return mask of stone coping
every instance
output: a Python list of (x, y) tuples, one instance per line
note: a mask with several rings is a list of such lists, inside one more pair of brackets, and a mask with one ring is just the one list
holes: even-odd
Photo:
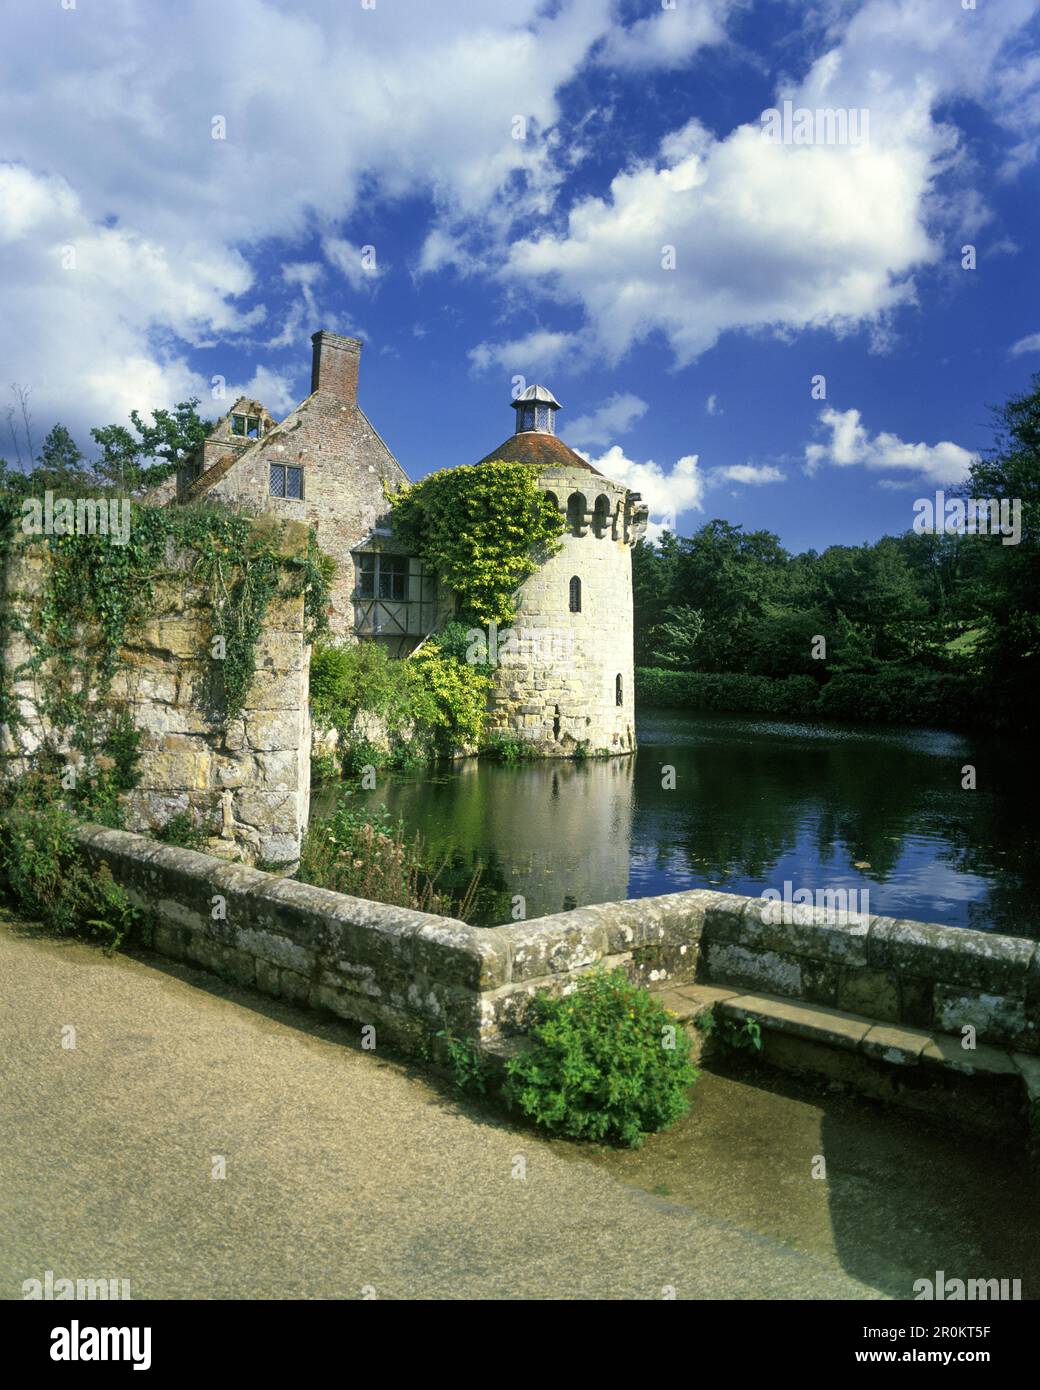
[[(381, 967), (472, 993), (484, 1019), (481, 1034), (493, 1033), (519, 1016), (511, 1006), (537, 988), (566, 989), (584, 971), (598, 964), (622, 965), (649, 984), (699, 981), (827, 1004), (809, 992), (821, 978), (869, 980), (892, 975), (920, 982), (919, 996), (933, 999), (929, 1018), (874, 1016), (895, 1026), (922, 1024), (956, 1033), (961, 1002), (966, 999), (1014, 1013), (1014, 1026), (1005, 1030), (1014, 1047), (1040, 1051), (1040, 956), (1036, 941), (875, 915), (850, 916), (839, 924), (825, 908), (795, 908), (784, 921), (767, 901), (699, 889), (653, 897), (596, 905), (490, 929), (471, 926), (456, 920), (354, 898), (123, 831), (88, 824), (77, 833), (87, 856), (108, 863), (116, 879), (169, 922), (215, 935), (209, 920), (212, 895), (222, 895), (240, 936), (236, 947), (262, 956), (265, 938), (274, 935), (307, 953), (364, 963), (378, 974)], [(784, 982), (784, 988), (769, 987), (771, 975)]]
[(276, 900), (284, 911), (302, 923), (319, 915), (437, 943), (442, 950), (481, 959), (481, 987), (488, 988), (542, 978), (642, 946), (661, 942), (674, 932), (718, 942), (736, 942), (750, 950), (772, 951), (849, 964), (884, 968), (1000, 993), (1025, 993), (1029, 985), (1040, 998), (1040, 960), (1036, 941), (879, 915), (849, 915), (848, 921), (837, 925), (823, 908), (794, 908), (789, 921), (763, 922), (763, 911), (773, 905), (764, 900), (701, 889), (595, 905), (494, 928), (475, 927), (456, 920), (350, 897), (184, 848), (164, 845), (146, 836), (89, 824), (78, 831), (80, 843), (109, 859), (148, 866), (154, 873), (211, 882), (240, 894)]

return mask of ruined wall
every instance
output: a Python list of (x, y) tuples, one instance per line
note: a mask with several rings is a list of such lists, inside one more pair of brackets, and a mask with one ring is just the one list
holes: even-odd
[[(126, 711), (141, 736), (140, 783), (126, 798), (128, 824), (135, 830), (157, 829), (178, 812), (190, 812), (195, 824), (209, 834), (208, 850), (217, 855), (277, 863), (296, 860), (309, 811), (310, 739), (308, 704), (309, 647), (305, 645), (303, 598), (276, 599), (270, 604), (256, 650), (256, 672), (241, 716), (225, 725), (211, 653), (212, 617), (208, 596), (192, 578), (190, 555), (169, 549), (164, 572), (156, 580), (154, 611), (147, 621), (129, 632), (119, 654), (119, 667), (101, 706), (106, 715)], [(0, 750), (9, 757), (8, 772), (17, 776), (44, 743), (54, 746), (74, 768), (82, 757), (69, 749), (67, 736), (50, 725), (43, 703), (49, 667), (38, 673), (17, 672), (33, 655), (32, 643), (17, 627), (18, 621), (37, 633), (50, 553), (45, 543), (16, 542), (2, 581), (16, 620), (2, 658), (23, 723), (0, 726)], [(305, 545), (302, 527), (295, 538)]]

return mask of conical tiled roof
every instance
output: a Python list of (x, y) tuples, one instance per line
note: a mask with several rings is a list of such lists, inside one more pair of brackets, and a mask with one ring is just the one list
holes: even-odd
[(540, 431), (525, 431), (508, 437), (495, 449), (478, 462), (482, 463), (499, 460), (538, 465), (544, 467), (561, 467), (578, 468), (602, 477), (598, 470), (568, 447), (558, 436)]

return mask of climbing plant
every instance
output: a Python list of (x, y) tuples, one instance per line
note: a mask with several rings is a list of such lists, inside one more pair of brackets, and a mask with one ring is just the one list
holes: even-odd
[(157, 508), (133, 504), (126, 536), (78, 533), (41, 537), (50, 552), (38, 609), (29, 623), (7, 587), (6, 573), (26, 490), (12, 485), (0, 490), (0, 648), (5, 653), (16, 631), (24, 638), (30, 655), (18, 665), (0, 664), (0, 720), (12, 733), (22, 719), (12, 690), (16, 681), (32, 675), (36, 680), (39, 710), (51, 732), (36, 760), (42, 768), (49, 759), (55, 772), (64, 760), (58, 750), (71, 749), (82, 755), (80, 771), (67, 788), (69, 800), (110, 823), (118, 816), (118, 794), (137, 783), (137, 736), (127, 712), (109, 697), (124, 645), (134, 628), (155, 612), (158, 581), (176, 576), (199, 584), (208, 599), (211, 613), (215, 704), (226, 722), (239, 715), (255, 673), (257, 644), (270, 602), (276, 597), (304, 596), (306, 641), (326, 631), (331, 564), (319, 551), (312, 532), (303, 549), (286, 547), (282, 528), (262, 518), (250, 518), (219, 508)]
[(558, 550), (563, 523), (556, 505), (537, 485), (537, 466), (495, 460), (438, 471), (390, 496), (394, 532), (438, 575), (439, 580), (460, 597), (461, 616), (478, 622), (507, 624), (515, 618), (515, 591), (544, 561)]

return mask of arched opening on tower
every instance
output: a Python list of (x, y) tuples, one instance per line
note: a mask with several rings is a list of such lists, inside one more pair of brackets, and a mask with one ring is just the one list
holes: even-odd
[(610, 505), (608, 497), (604, 494), (600, 494), (596, 499), (594, 506), (592, 525), (594, 536), (598, 539), (605, 535), (609, 523), (610, 511)]
[(577, 576), (573, 576), (570, 581), (569, 588), (569, 611), (572, 613), (580, 613), (582, 609), (582, 592), (581, 579)]
[(576, 537), (584, 534), (584, 530), (586, 514), (586, 498), (581, 492), (574, 492), (569, 496), (567, 506), (567, 526)]

